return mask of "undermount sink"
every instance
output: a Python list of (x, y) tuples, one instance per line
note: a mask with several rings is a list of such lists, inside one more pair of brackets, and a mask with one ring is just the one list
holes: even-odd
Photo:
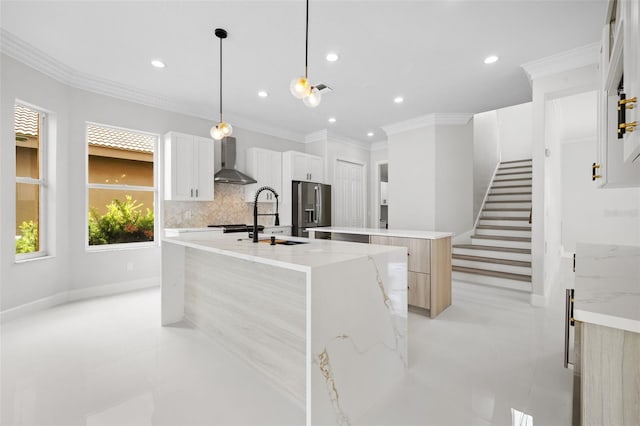
[[(307, 244), (310, 242), (306, 241), (298, 241), (290, 240), (276, 239), (275, 242), (276, 245), (292, 245)], [(260, 239), (259, 242), (262, 243), (266, 243), (270, 244), (271, 243), (271, 239)]]

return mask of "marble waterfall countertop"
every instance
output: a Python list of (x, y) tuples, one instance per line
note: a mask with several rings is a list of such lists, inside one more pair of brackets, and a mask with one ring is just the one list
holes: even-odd
[(370, 228), (347, 227), (321, 227), (305, 229), (310, 232), (325, 232), (350, 234), (367, 235), (374, 235), (394, 237), (400, 237), (426, 239), (439, 239), (453, 236), (453, 232), (440, 232), (416, 230), (388, 229)]
[(576, 250), (576, 269), (574, 303), (574, 316), (576, 320), (633, 332), (640, 333), (640, 246), (629, 246), (578, 244)]
[(316, 240), (289, 236), (283, 237), (278, 236), (277, 239), (303, 242), (303, 244), (289, 245), (269, 245), (270, 234), (259, 234), (259, 239), (267, 241), (254, 243), (243, 233), (232, 233), (195, 240), (185, 236), (163, 237), (163, 242), (173, 243), (213, 253), (223, 254), (238, 258), (300, 271), (308, 271), (310, 268), (348, 261), (397, 250), (403, 250), (406, 256), (406, 248), (386, 246), (378, 246), (327, 240)]

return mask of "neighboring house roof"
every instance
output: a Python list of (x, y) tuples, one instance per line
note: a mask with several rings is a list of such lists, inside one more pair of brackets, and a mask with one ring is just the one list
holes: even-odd
[(87, 136), (89, 145), (98, 146), (130, 151), (153, 153), (154, 149), (155, 136), (112, 128), (98, 126), (89, 124), (87, 127)]
[(14, 120), (15, 134), (38, 136), (38, 112), (21, 105), (17, 104), (15, 105)]

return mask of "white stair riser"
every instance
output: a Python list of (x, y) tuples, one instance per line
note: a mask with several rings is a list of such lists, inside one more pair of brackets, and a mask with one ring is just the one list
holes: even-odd
[(524, 217), (519, 220), (486, 220), (481, 217), (478, 224), (480, 225), (497, 226), (531, 226), (528, 221), (528, 217)]
[(489, 257), (503, 259), (515, 260), (524, 261), (531, 261), (531, 254), (515, 253), (498, 251), (469, 249), (465, 248), (453, 247), (453, 253), (456, 254)]
[[(510, 188), (505, 185), (504, 187), (497, 186), (492, 186), (489, 192), (492, 193), (498, 193), (523, 192), (531, 192), (531, 186), (522, 187), (514, 188)], [(511, 186), (513, 185), (508, 185)]]
[(496, 180), (493, 181), (492, 186), (495, 187), (503, 186), (522, 185), (532, 185), (532, 181), (529, 177), (529, 179), (513, 181), (508, 180), (504, 181), (504, 176), (502, 177), (496, 177)]
[(524, 201), (522, 202), (513, 202), (495, 203), (489, 202), (485, 203), (485, 208), (490, 208), (494, 209), (501, 208), (525, 208), (530, 209), (531, 207), (531, 201)]
[(532, 197), (531, 194), (489, 194), (487, 198), (487, 201), (496, 201), (517, 200), (526, 200), (531, 201)]
[[(511, 172), (516, 173), (516, 172), (525, 173), (532, 173), (532, 167), (530, 166), (511, 165), (507, 165), (507, 166), (499, 168), (497, 172), (498, 173), (507, 173)], [(518, 167), (516, 168), (505, 168), (507, 167)]]
[(527, 275), (531, 275), (531, 267), (526, 267), (493, 263), (479, 261), (475, 261), (462, 259), (452, 259), (452, 264), (456, 266), (461, 266), (481, 269), (504, 272)]
[(520, 166), (527, 167), (532, 167), (532, 161), (530, 160), (522, 160), (524, 161), (519, 161), (507, 163), (500, 163), (500, 167), (513, 167)]
[(483, 245), (497, 247), (521, 248), (530, 249), (532, 243), (528, 242), (502, 240), (480, 239), (471, 237), (472, 243), (474, 245)]
[(475, 234), (480, 235), (492, 235), (514, 237), (522, 237), (531, 238), (531, 231), (508, 230), (494, 229), (484, 229), (478, 228), (480, 229), (476, 229)]
[(452, 275), (452, 279), (458, 281), (469, 282), (479, 284), (487, 285), (525, 292), (531, 292), (532, 288), (531, 283), (508, 279), (485, 276), (478, 275), (453, 271)]
[(498, 179), (512, 179), (527, 178), (531, 179), (532, 177), (532, 173), (530, 172), (513, 172), (507, 171), (505, 172), (497, 172), (495, 178)]
[[(529, 211), (515, 211), (499, 210), (494, 211), (483, 211), (482, 215), (480, 219), (486, 216), (495, 216), (512, 217), (521, 218), (528, 221), (529, 217)], [(501, 207), (495, 206), (490, 207), (493, 208), (499, 208)]]

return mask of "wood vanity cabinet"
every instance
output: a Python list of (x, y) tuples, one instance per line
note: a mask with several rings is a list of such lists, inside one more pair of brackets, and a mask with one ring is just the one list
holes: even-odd
[(407, 278), (408, 286), (408, 304), (414, 307), (427, 310), (430, 317), (434, 318), (451, 304), (451, 237), (430, 240), (430, 239), (394, 237), (371, 235), (369, 242), (373, 244), (406, 247), (408, 251), (408, 274)]

